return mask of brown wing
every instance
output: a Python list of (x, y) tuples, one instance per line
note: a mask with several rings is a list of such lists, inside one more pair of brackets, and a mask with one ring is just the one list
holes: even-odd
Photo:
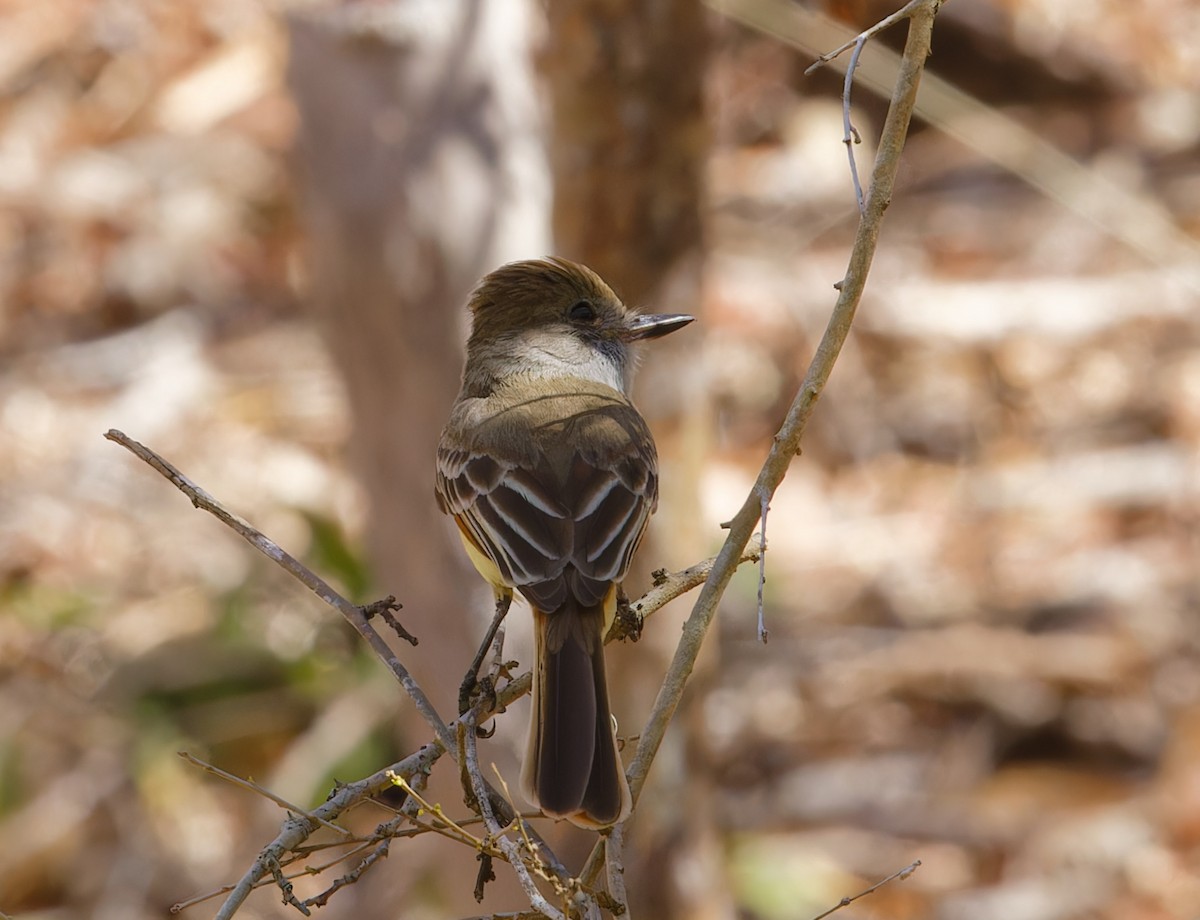
[(560, 394), (540, 392), (529, 398), (516, 398), (510, 393), (489, 397), (456, 411), (438, 446), (436, 491), (441, 509), (455, 517), (464, 533), (496, 566), (506, 583), (520, 590), (542, 610), (555, 611), (571, 594), (580, 604), (593, 605), (604, 597), (612, 582), (623, 578), (657, 502), (656, 459), (652, 440), (641, 416), (619, 393), (596, 384), (573, 388), (559, 382)]

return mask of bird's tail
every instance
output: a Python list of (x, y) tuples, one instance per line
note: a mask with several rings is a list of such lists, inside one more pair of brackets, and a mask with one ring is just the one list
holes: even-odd
[(603, 641), (606, 622), (604, 602), (588, 608), (571, 599), (551, 614), (534, 608), (535, 652), (533, 674), (533, 713), (522, 777), (523, 791), (549, 815), (565, 818), (580, 826), (593, 829), (611, 826), (629, 815), (631, 796), (618, 753), (607, 693)]

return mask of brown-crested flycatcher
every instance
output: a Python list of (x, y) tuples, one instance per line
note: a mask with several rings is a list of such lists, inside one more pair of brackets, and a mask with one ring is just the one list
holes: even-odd
[(468, 556), (501, 599), (517, 590), (531, 603), (534, 619), (533, 713), (521, 782), (526, 793), (547, 814), (590, 828), (606, 827), (626, 818), (632, 802), (618, 753), (606, 686), (603, 640), (615, 613), (617, 590), (657, 503), (657, 454), (648, 426), (627, 397), (634, 366), (633, 343), (679, 330), (694, 319), (686, 315), (640, 315), (629, 310), (594, 272), (581, 265), (554, 258), (509, 264), (486, 276), (470, 298), (472, 322), (462, 387), (438, 446), (436, 492), (440, 509), (454, 517)]

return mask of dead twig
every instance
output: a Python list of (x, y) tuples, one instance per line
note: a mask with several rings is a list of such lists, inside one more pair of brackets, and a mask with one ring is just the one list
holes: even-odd
[[(912, 18), (918, 9), (929, 5), (929, 0), (912, 0), (908, 4), (878, 22), (834, 50), (821, 55), (805, 70), (805, 75), (809, 75), (827, 63), (851, 48), (856, 48), (856, 55), (866, 41), (890, 27), (903, 20)], [(939, 0), (932, 12), (935, 15), (943, 0)]]
[(812, 918), (812, 920), (823, 920), (839, 910), (859, 899), (871, 894), (880, 888), (894, 880), (907, 880), (922, 864), (919, 858), (911, 864), (895, 872), (866, 889), (855, 895), (842, 898), (835, 906)]
[(214, 766), (185, 751), (178, 751), (178, 756), (195, 766), (232, 784), (251, 791), (300, 816), (308, 817), (345, 838), (357, 839), (351, 832), (331, 822), (324, 820), (276, 795), (253, 781), (244, 779)]
[(351, 603), (322, 579), (242, 518), (227, 510), (219, 501), (193, 482), (153, 450), (130, 438), (122, 432), (113, 429), (104, 434), (105, 438), (123, 446), (166, 478), (190, 499), (195, 507), (208, 512), (227, 525), (263, 554), (278, 564), (340, 613), (358, 632), (401, 684), (419, 712), (448, 751), (453, 748), (453, 736), (422, 689), (370, 623), (364, 609)]

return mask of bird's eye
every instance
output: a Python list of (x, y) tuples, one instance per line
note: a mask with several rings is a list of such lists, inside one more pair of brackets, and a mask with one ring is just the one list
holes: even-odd
[(589, 302), (584, 300), (576, 303), (572, 306), (568, 312), (569, 319), (574, 322), (585, 323), (590, 323), (594, 321), (597, 315), (594, 306)]

